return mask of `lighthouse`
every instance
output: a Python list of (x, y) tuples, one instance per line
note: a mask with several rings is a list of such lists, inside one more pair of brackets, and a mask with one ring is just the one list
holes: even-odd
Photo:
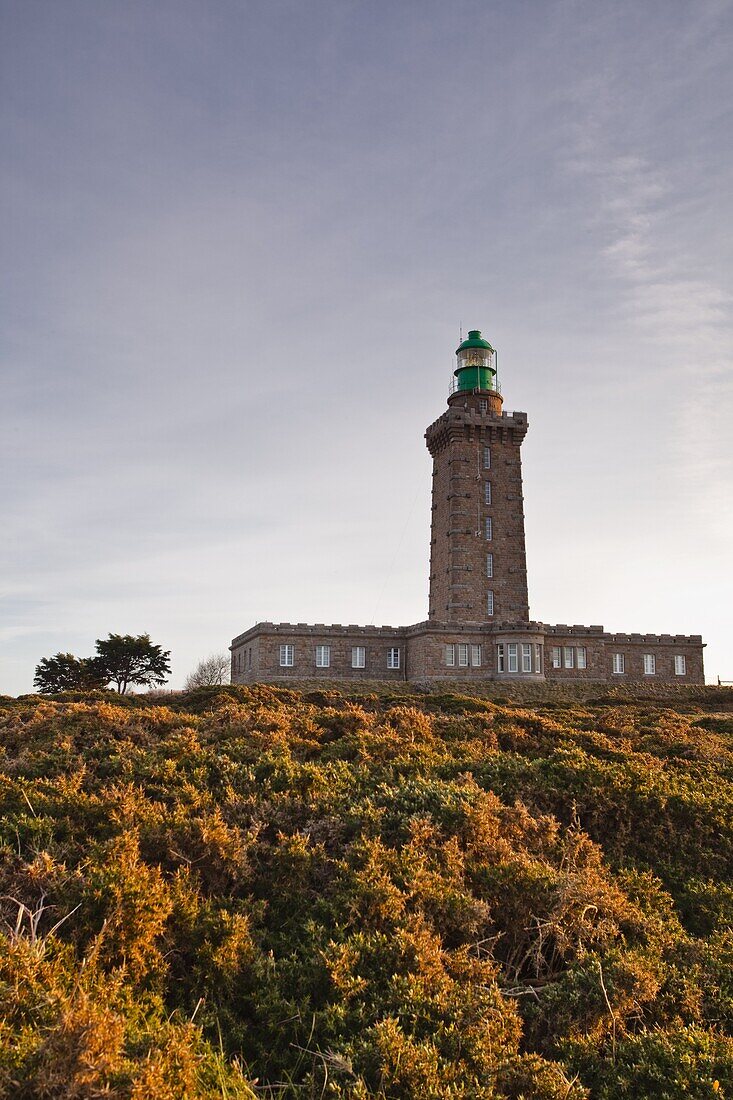
[(521, 450), (528, 428), (527, 414), (503, 410), (496, 349), (474, 328), (456, 350), (445, 411), (428, 428), (424, 436), (432, 459), (432, 499), (428, 619), (406, 626), (277, 622), (258, 622), (232, 640), (232, 682), (362, 681), (399, 680), (423, 684), (461, 682), (479, 684), (489, 681), (628, 682), (704, 683), (702, 637), (608, 632), (600, 625), (551, 625), (529, 619)]
[(528, 428), (526, 412), (505, 413), (498, 385), (497, 352), (478, 330), (472, 330), (456, 350), (456, 364), (445, 411), (427, 430), (425, 439), (433, 460), (429, 600), (429, 619), (441, 622), (499, 624), (525, 622), (529, 620), (521, 462), (521, 446)]

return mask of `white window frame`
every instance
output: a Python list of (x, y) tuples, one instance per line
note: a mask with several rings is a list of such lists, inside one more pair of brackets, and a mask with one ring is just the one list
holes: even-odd
[(538, 674), (542, 673), (542, 645), (539, 643), (534, 643), (534, 672)]
[(489, 579), (493, 578), (494, 573), (493, 564), (493, 552), (488, 552), (486, 555), (486, 575)]
[(294, 645), (289, 643), (279, 645), (279, 667), (294, 667)]
[(625, 672), (625, 658), (623, 653), (614, 653), (612, 656), (612, 674), (617, 675), (623, 675)]
[(493, 590), (487, 591), (487, 603), (486, 607), (487, 611), (487, 617), (490, 618), (494, 616), (495, 612), (495, 599)]
[(505, 648), (503, 642), (496, 645), (497, 657), (497, 672), (505, 672)]
[(674, 671), (675, 675), (680, 676), (686, 675), (686, 655), (675, 654), (674, 657)]
[(466, 643), (458, 643), (458, 666), (464, 668), (469, 666), (469, 645)]
[(587, 650), (585, 646), (576, 647), (576, 666), (579, 670), (583, 670), (587, 669)]
[(566, 669), (572, 669), (575, 667), (574, 652), (574, 648), (571, 646), (563, 646), (563, 667)]
[(516, 673), (518, 670), (518, 643), (507, 643), (507, 671)]
[(362, 669), (366, 667), (366, 648), (363, 646), (352, 646), (351, 655), (352, 653), (352, 668), (357, 669)]
[(553, 669), (562, 669), (562, 647), (558, 646), (552, 646), (552, 665)]
[(400, 661), (400, 647), (389, 647), (387, 654), (387, 668), (393, 670), (401, 668)]
[(645, 653), (643, 656), (643, 665), (644, 675), (648, 675), (651, 676), (656, 674), (656, 656), (653, 654), (649, 654)]
[(522, 643), (521, 655), (522, 669), (522, 673), (531, 673), (533, 668), (532, 661), (532, 643)]
[(484, 446), (483, 451), (483, 469), (491, 469), (491, 451), (489, 446)]
[(482, 649), (481, 644), (471, 644), (471, 663), (472, 667), (481, 667), (482, 663)]
[(318, 668), (329, 668), (331, 661), (331, 645), (316, 645), (315, 650), (315, 666)]
[(493, 525), (491, 516), (485, 516), (484, 531), (486, 541), (492, 541), (493, 537)]
[(456, 660), (455, 645), (453, 644), (445, 644), (445, 662), (447, 667), (455, 667)]
[(484, 481), (484, 504), (488, 506), (492, 505), (492, 487), (490, 481)]

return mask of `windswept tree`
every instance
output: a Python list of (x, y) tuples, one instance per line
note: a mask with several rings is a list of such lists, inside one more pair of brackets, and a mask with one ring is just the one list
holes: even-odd
[(164, 684), (171, 671), (169, 659), (171, 651), (163, 651), (161, 646), (151, 643), (148, 633), (139, 636), (110, 634), (107, 639), (97, 639), (96, 644), (97, 656), (92, 660), (105, 683), (113, 682), (119, 694), (124, 694), (130, 685), (150, 686)]
[(230, 662), (229, 656), (223, 652), (212, 655), (201, 661), (185, 681), (185, 690), (191, 690), (202, 687), (218, 686), (229, 682)]
[(104, 686), (107, 681), (97, 666), (95, 659), (77, 657), (69, 653), (59, 653), (52, 657), (42, 659), (35, 669), (34, 684), (40, 693), (51, 694), (67, 690), (89, 690)]

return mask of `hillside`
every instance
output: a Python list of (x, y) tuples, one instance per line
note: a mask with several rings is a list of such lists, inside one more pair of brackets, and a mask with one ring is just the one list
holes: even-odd
[(0, 700), (0, 914), (0, 1096), (16, 1098), (391, 1098), (658, 1098), (733, 1096), (733, 699), (730, 692), (705, 688), (688, 697), (564, 699), (520, 703), (446, 694), (358, 695), (261, 687), (218, 689), (165, 699), (95, 697)]

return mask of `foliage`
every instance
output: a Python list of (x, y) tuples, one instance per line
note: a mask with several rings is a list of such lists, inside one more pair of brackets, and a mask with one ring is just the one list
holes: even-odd
[(106, 640), (97, 640), (96, 644), (97, 656), (93, 659), (95, 665), (105, 683), (114, 682), (119, 694), (124, 694), (130, 685), (150, 686), (164, 684), (171, 671), (169, 660), (171, 651), (163, 651), (161, 646), (151, 643), (148, 633), (139, 636), (110, 634)]
[(69, 653), (59, 653), (50, 658), (43, 658), (35, 668), (34, 684), (42, 694), (52, 694), (69, 690), (89, 690), (103, 686), (106, 681), (93, 659), (78, 658)]
[(230, 660), (226, 653), (218, 653), (201, 660), (194, 670), (187, 678), (185, 682), (185, 690), (189, 691), (200, 688), (221, 686), (229, 681)]
[(676, 709), (662, 699), (527, 707), (451, 695), (359, 696), (228, 685), (154, 701), (126, 696), (0, 701), (0, 1097), (161, 1100), (263, 1097), (401, 1100), (570, 1100), (733, 1096), (733, 753), (730, 695), (700, 696)]

